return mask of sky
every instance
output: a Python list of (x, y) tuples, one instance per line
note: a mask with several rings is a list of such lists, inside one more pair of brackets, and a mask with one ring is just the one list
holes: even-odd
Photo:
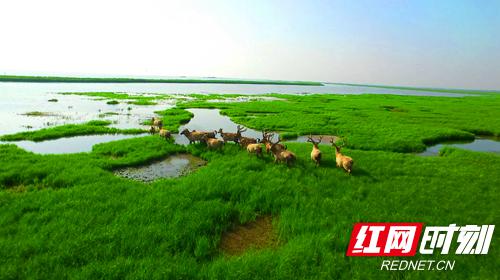
[(215, 0), (207, 1), (99, 0), (45, 0), (0, 0), (0, 74), (75, 75), (100, 76), (181, 76), (295, 80), (455, 88), (500, 89), (500, 1), (473, 0), (469, 1), (451, 0), (431, 1), (419, 0), (337, 1)]

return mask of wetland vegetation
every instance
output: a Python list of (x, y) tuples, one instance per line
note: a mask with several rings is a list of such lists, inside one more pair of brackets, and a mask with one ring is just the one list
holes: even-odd
[(147, 132), (141, 129), (120, 129), (107, 126), (111, 125), (111, 121), (99, 120), (95, 120), (81, 124), (71, 124), (47, 128), (34, 131), (29, 131), (8, 135), (0, 136), (0, 141), (19, 141), (23, 140), (40, 141), (83, 135), (112, 134), (139, 134)]
[[(330, 144), (319, 144), (323, 157), (319, 168), (310, 159), (311, 143), (287, 143), (288, 148), (298, 156), (293, 167), (275, 163), (268, 153), (258, 159), (234, 144), (227, 143), (222, 150), (208, 150), (203, 144), (179, 145), (155, 135), (128, 139), (95, 145), (90, 153), (58, 155), (41, 155), (27, 152), (13, 145), (0, 145), (0, 279), (24, 278), (34, 275), (40, 278), (121, 278), (282, 279), (337, 278), (341, 279), (390, 278), (446, 278), (450, 279), (491, 278), (499, 263), (498, 245), (499, 236), (494, 234), (489, 255), (473, 256), (448, 255), (446, 259), (457, 261), (454, 271), (391, 272), (379, 271), (381, 258), (347, 258), (345, 253), (353, 224), (360, 221), (387, 222), (422, 222), (429, 225), (499, 224), (500, 214), (497, 204), (500, 198), (500, 155), (451, 147), (443, 147), (438, 157), (420, 157), (410, 153), (424, 151), (427, 145), (445, 140), (473, 139), (478, 135), (500, 135), (500, 98), (494, 94), (458, 98), (381, 95), (305, 95), (275, 95), (284, 100), (256, 100), (235, 103), (219, 101), (220, 97), (178, 99), (177, 107), (157, 112), (169, 130), (175, 131), (194, 116), (187, 108), (217, 108), (235, 122), (257, 130), (278, 131), (287, 138), (310, 134), (343, 136), (347, 141), (344, 152), (356, 161), (351, 176), (335, 166), (335, 153)], [(151, 164), (174, 155), (187, 153), (209, 162), (206, 166), (184, 177), (159, 179), (147, 184), (116, 176), (117, 170)], [(73, 133), (92, 134), (101, 129), (111, 129), (107, 120), (77, 125), (62, 126), (7, 136), (1, 138), (38, 140), (69, 136)], [(251, 227), (256, 227), (262, 239), (256, 239)], [(443, 259), (438, 255), (414, 258)]]
[(301, 96), (280, 94), (278, 97), (286, 101), (256, 101), (240, 103), (212, 102), (201, 100), (188, 101), (177, 105), (181, 107), (220, 108), (222, 114), (229, 116), (233, 121), (258, 130), (280, 131), (283, 138), (290, 139), (300, 135), (319, 134), (344, 136), (348, 141), (348, 147), (356, 149), (371, 150), (381, 150), (399, 152), (420, 152), (425, 150), (426, 146), (449, 140), (473, 140), (476, 135), (500, 136), (500, 95), (485, 95), (459, 98), (402, 96), (392, 95), (311, 95)]

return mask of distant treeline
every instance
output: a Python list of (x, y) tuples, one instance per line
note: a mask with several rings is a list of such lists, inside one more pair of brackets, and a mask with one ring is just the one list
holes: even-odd
[(189, 79), (177, 78), (167, 79), (133, 78), (102, 78), (80, 77), (61, 77), (39, 76), (24, 76), (4, 75), (0, 75), (0, 82), (42, 82), (51, 83), (55, 82), (62, 83), (212, 83), (235, 84), (255, 84), (278, 85), (294, 85), (317, 86), (322, 86), (323, 84), (319, 82), (299, 81), (295, 81), (251, 80), (214, 79)]

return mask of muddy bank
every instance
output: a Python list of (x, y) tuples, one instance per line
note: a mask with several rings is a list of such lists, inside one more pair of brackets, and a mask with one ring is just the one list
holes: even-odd
[(150, 182), (162, 178), (174, 178), (187, 175), (188, 174), (207, 164), (205, 160), (194, 156), (190, 154), (180, 154), (176, 155), (173, 155), (163, 160), (151, 163), (151, 164), (135, 167), (130, 167), (119, 169), (114, 171), (115, 175), (143, 182)]
[(231, 230), (224, 233), (221, 238), (220, 247), (221, 251), (230, 256), (240, 255), (248, 250), (253, 249), (259, 250), (260, 249), (271, 248), (277, 246), (278, 240), (276, 233), (273, 229), (273, 220), (271, 216), (263, 216), (257, 218), (255, 221), (247, 223), (243, 225), (239, 225)]

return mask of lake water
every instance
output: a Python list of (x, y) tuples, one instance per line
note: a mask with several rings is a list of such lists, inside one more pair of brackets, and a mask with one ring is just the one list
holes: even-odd
[(29, 83), (7, 82), (0, 82), (0, 93), (10, 92), (15, 93), (21, 92), (42, 94), (46, 93), (67, 92), (113, 92), (146, 93), (185, 94), (195, 93), (244, 94), (288, 93), (292, 94), (315, 93), (340, 94), (365, 94), (363, 93), (382, 94), (412, 95), (423, 96), (463, 96), (463, 94), (444, 93), (421, 90), (410, 90), (378, 88), (362, 86), (354, 86), (331, 84), (326, 84), (322, 86), (275, 85), (239, 84), (227, 84), (195, 83), (191, 84), (187, 83)]
[(142, 136), (143, 135), (129, 135), (117, 134), (115, 135), (90, 135), (70, 137), (63, 138), (52, 140), (48, 140), (40, 142), (26, 141), (4, 142), (0, 142), (0, 144), (14, 144), (21, 148), (25, 149), (25, 150), (40, 154), (62, 154), (86, 152), (90, 152), (93, 146), (97, 144), (104, 143), (112, 141), (125, 139)]
[(431, 146), (430, 146), (423, 152), (417, 155), (424, 156), (434, 156), (439, 154), (439, 150), (445, 146), (451, 146), (459, 148), (464, 149), (481, 152), (487, 152), (500, 154), (500, 139), (496, 138), (477, 138), (471, 142), (451, 142), (443, 143)]

